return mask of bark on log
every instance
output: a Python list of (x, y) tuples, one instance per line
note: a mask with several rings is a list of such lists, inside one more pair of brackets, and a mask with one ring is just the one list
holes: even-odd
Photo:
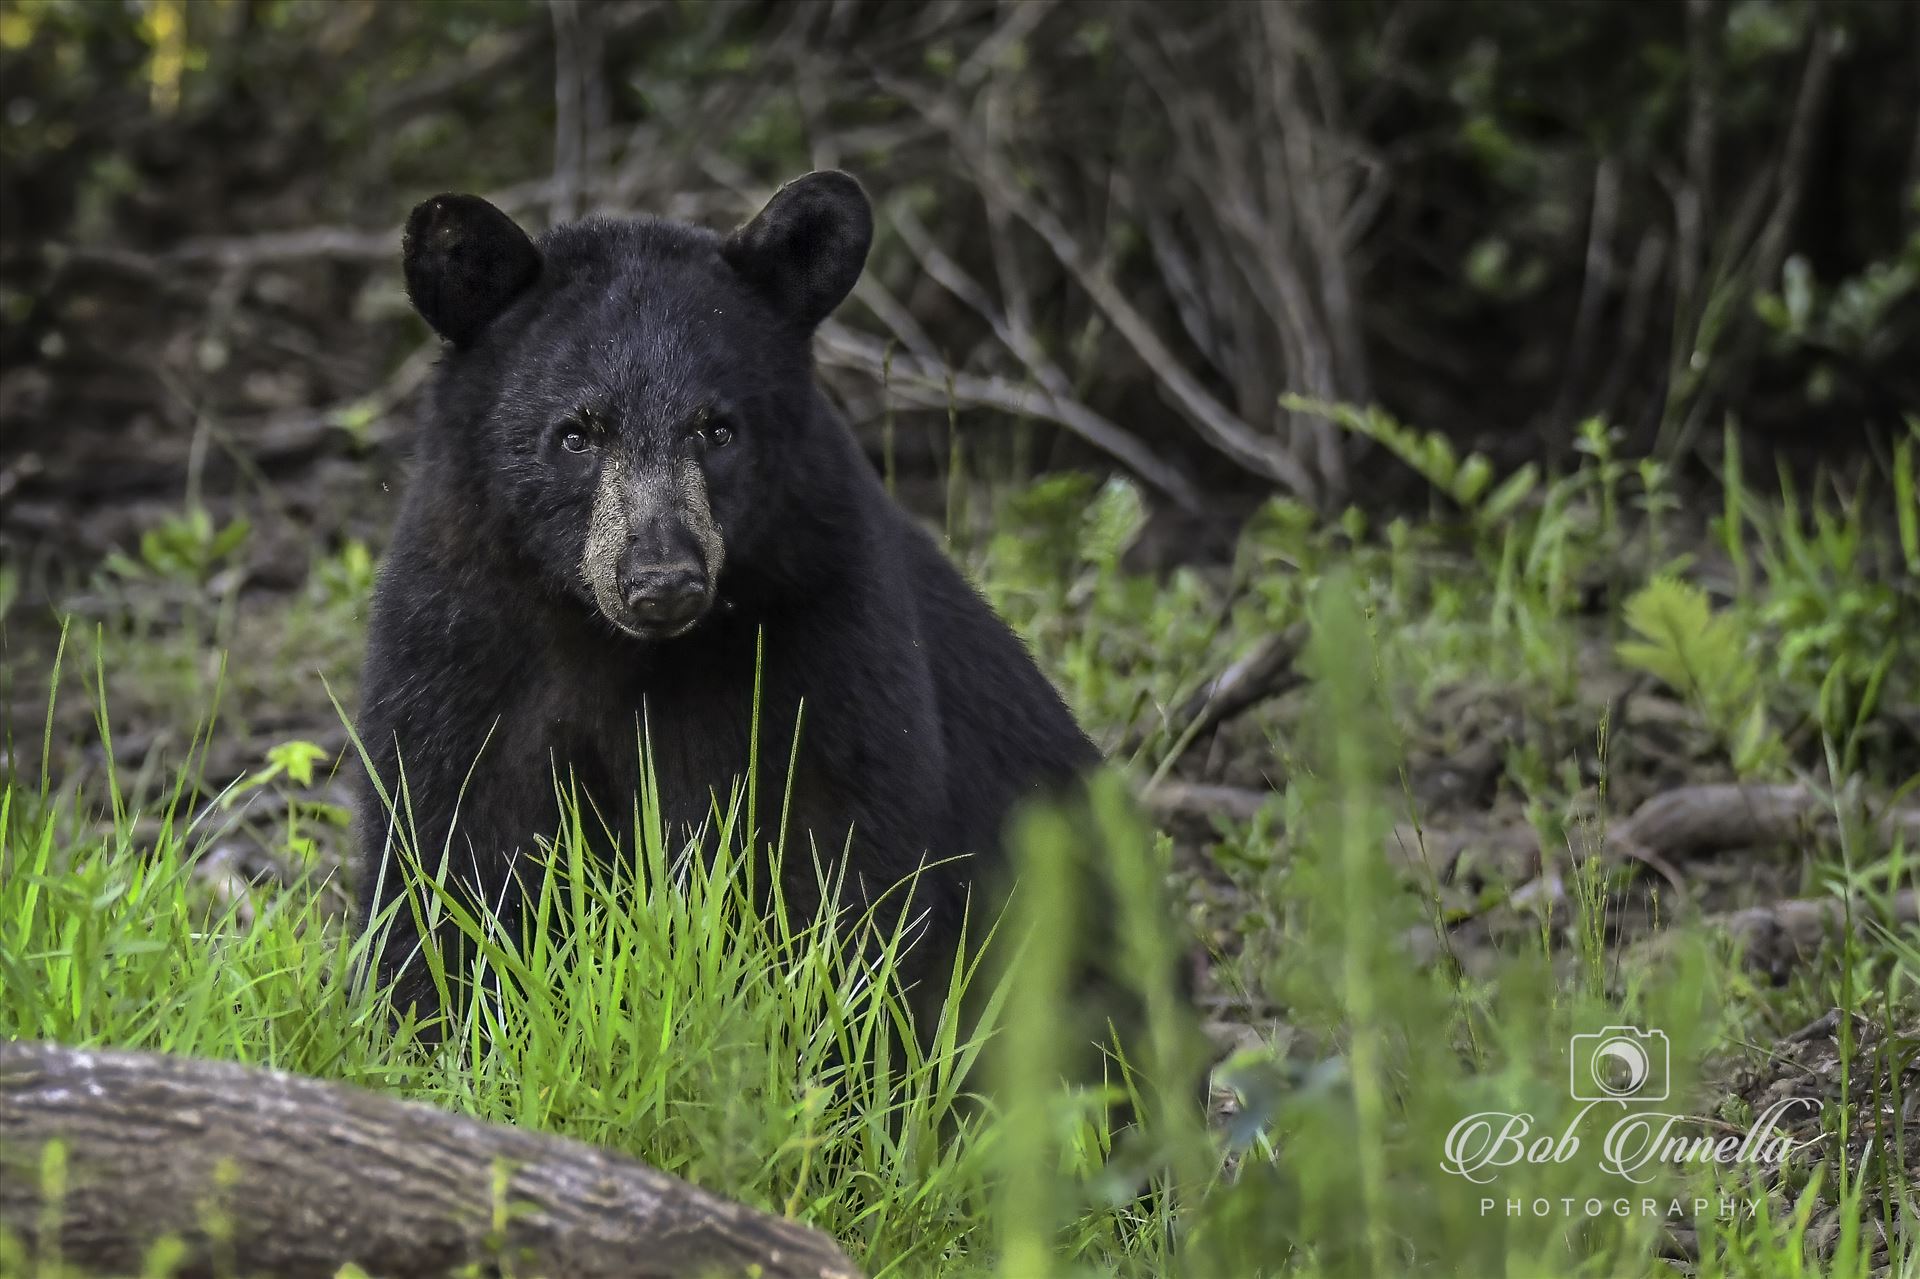
[[(1700, 925), (1723, 934), (1735, 945), (1744, 967), (1779, 982), (1791, 976), (1830, 939), (1851, 928), (1865, 937), (1876, 926), (1905, 932), (1920, 924), (1920, 890), (1904, 889), (1884, 901), (1884, 913), (1862, 897), (1849, 901), (1836, 897), (1787, 899), (1762, 905), (1703, 916)], [(1660, 962), (1679, 938), (1690, 934), (1670, 930), (1655, 934), (1634, 945), (1634, 958), (1643, 963)]]
[[(48, 1043), (0, 1043), (0, 1227), (50, 1261), (56, 1219), (59, 1258), (103, 1273), (140, 1273), (147, 1248), (170, 1235), (188, 1250), (178, 1275), (332, 1276), (347, 1262), (389, 1278), (447, 1275), (467, 1265), (480, 1274), (657, 1277), (758, 1274), (773, 1279), (858, 1279), (858, 1272), (830, 1240), (811, 1229), (722, 1199), (641, 1164), (573, 1141), (483, 1122), (353, 1088), (256, 1068), (143, 1053), (74, 1050)], [(66, 1150), (65, 1191), (55, 1206), (42, 1203), (41, 1151), (56, 1139)]]
[[(1791, 899), (1707, 917), (1706, 923), (1724, 930), (1736, 944), (1747, 967), (1783, 980), (1828, 938), (1850, 927), (1864, 932), (1869, 924), (1881, 922), (1881, 916), (1865, 902), (1831, 898)], [(1910, 889), (1893, 894), (1887, 903), (1885, 927), (1905, 931), (1920, 923), (1920, 892)]]
[[(1676, 861), (1738, 849), (1789, 843), (1831, 833), (1837, 822), (1832, 801), (1805, 785), (1703, 784), (1678, 787), (1649, 798), (1629, 817), (1604, 828), (1583, 827), (1580, 839), (1591, 833), (1591, 847), (1576, 841), (1577, 850), (1658, 864), (1654, 859)], [(1524, 822), (1500, 827), (1453, 829), (1398, 826), (1388, 841), (1389, 858), (1404, 861), (1422, 849), (1444, 877), (1467, 847), (1539, 850), (1538, 831)], [(1887, 808), (1865, 814), (1873, 837), (1889, 845), (1903, 838), (1911, 848), (1920, 838), (1920, 809)]]

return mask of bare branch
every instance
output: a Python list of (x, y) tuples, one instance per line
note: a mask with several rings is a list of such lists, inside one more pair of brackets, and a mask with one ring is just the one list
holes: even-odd
[(1599, 344), (1594, 340), (1601, 309), (1612, 288), (1613, 266), (1612, 242), (1620, 208), (1619, 165), (1610, 155), (1595, 165), (1585, 263), (1580, 294), (1552, 420), (1564, 424), (1573, 411), (1592, 352)]
[(1144, 317), (1052, 211), (1028, 195), (1007, 168), (1004, 158), (979, 145), (952, 105), (930, 99), (919, 87), (882, 75), (881, 83), (945, 130), (955, 150), (971, 170), (984, 198), (1010, 213), (1037, 235), (1148, 367), (1173, 404), (1208, 443), (1233, 460), (1305, 500), (1315, 500), (1319, 490), (1312, 477), (1278, 442), (1259, 435), (1202, 387), (1182, 365)]
[(886, 378), (888, 391), (918, 407), (940, 409), (949, 405), (949, 395), (960, 407), (983, 407), (1056, 424), (1124, 465), (1139, 478), (1191, 512), (1202, 508), (1199, 495), (1181, 474), (1126, 431), (1076, 401), (1060, 399), (1039, 388), (1017, 386), (999, 378), (960, 373), (929, 367), (913, 357), (895, 355), (889, 363), (883, 344), (830, 321), (819, 329), (818, 351), (829, 364), (859, 371), (877, 379)]
[(118, 268), (130, 274), (150, 274), (160, 264), (217, 266), (227, 270), (242, 270), (291, 261), (326, 259), (349, 261), (378, 261), (398, 258), (400, 233), (397, 227), (389, 231), (368, 231), (356, 228), (318, 227), (246, 236), (190, 239), (157, 254), (90, 246), (57, 247), (49, 250), (56, 260)]
[(1055, 363), (1046, 357), (1029, 328), (997, 309), (984, 287), (935, 244), (932, 236), (910, 211), (903, 209), (896, 211), (891, 219), (902, 241), (932, 279), (985, 320), (998, 339), (1051, 395), (1072, 398), (1071, 382)]
[(1279, 792), (1212, 784), (1163, 781), (1146, 790), (1144, 799), (1149, 809), (1161, 820), (1177, 819), (1250, 821), (1278, 796)]
[(586, 64), (588, 56), (579, 0), (548, 0), (554, 36), (555, 125), (554, 134), (553, 193), (550, 216), (553, 223), (568, 221), (578, 216), (585, 164)]

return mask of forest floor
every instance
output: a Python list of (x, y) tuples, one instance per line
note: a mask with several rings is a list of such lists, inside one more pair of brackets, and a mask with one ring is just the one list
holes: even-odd
[[(1604, 458), (1492, 510), (1483, 498), (1415, 520), (1326, 522), (1278, 501), (1256, 512), (1230, 555), (1162, 572), (1135, 569), (1148, 522), (1132, 487), (1062, 476), (980, 495), (946, 529), (952, 550), (1024, 636), (1164, 831), (1215, 1058), (1214, 1127), (1233, 1136), (1224, 1167), (1300, 1157), (1292, 1112), (1353, 1049), (1350, 948), (1362, 943), (1391, 983), (1446, 1000), (1446, 1016), (1389, 1028), (1396, 1172), (1521, 1257), (1527, 1230), (1557, 1239), (1569, 1274), (1591, 1247), (1692, 1273), (1791, 1273), (1791, 1257), (1839, 1274), (1912, 1274), (1920, 1263), (1920, 856), (1920, 622), (1903, 533), (1884, 494), (1711, 495), (1718, 520), (1690, 517), (1650, 472)], [(235, 496), (184, 506), (177, 494), (25, 513), (87, 554), (17, 559), (4, 577), (6, 786), (18, 798), (1, 868), (27, 855), (26, 796), (40, 791), (66, 857), (141, 857), (177, 840), (192, 889), (240, 929), (288, 892), (337, 927), (346, 909), (348, 730), (373, 570), (398, 483), (391, 453), (335, 440), (296, 488), (265, 475)], [(1662, 1173), (1662, 1211), (1599, 1243), (1592, 1213), (1513, 1222), (1512, 1186), (1471, 1184), (1420, 1142), (1451, 1132), (1498, 1079), (1567, 1113), (1569, 1037), (1604, 1024), (1658, 1033), (1673, 1052), (1674, 1107), (1715, 1132), (1742, 1132), (1763, 1117), (1798, 1147), (1779, 1167), (1683, 1167)], [(1350, 784), (1367, 796), (1362, 832), (1375, 862), (1359, 871), (1315, 822)], [(1293, 1221), (1285, 1272), (1339, 1269), (1313, 1243), (1311, 1214)], [(25, 917), (0, 911), (0, 957), (44, 963)], [(1353, 607), (1367, 648), (1330, 659), (1328, 609)], [(1149, 1254), (1082, 1235), (1076, 1257), (1118, 1273)], [(875, 1272), (934, 1273), (940, 1264), (868, 1237)], [(1572, 1185), (1609, 1203), (1646, 1188), (1585, 1169)], [(46, 1036), (15, 1004), (0, 1003), (0, 1033)], [(1400, 1245), (1431, 1263), (1447, 1254), (1408, 1223)], [(1367, 890), (1328, 917), (1327, 875)], [(1359, 689), (1355, 724), (1339, 718), (1341, 680)], [(1354, 772), (1331, 744), (1352, 737), (1363, 759)], [(714, 1187), (771, 1201), (771, 1187)]]

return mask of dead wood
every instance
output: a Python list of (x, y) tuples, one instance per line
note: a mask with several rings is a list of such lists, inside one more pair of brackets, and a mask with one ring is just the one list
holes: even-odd
[[(1909, 889), (1892, 895), (1884, 912), (1875, 909), (1864, 899), (1829, 898), (1791, 899), (1706, 916), (1699, 922), (1710, 930), (1726, 936), (1736, 948), (1745, 967), (1782, 981), (1816, 952), (1824, 942), (1849, 930), (1864, 935), (1871, 926), (1908, 930), (1920, 924), (1920, 891)], [(1655, 961), (1671, 947), (1676, 932), (1661, 932), (1635, 947), (1636, 958)]]
[[(1306, 683), (1296, 667), (1307, 637), (1305, 625), (1297, 625), (1269, 637), (1194, 691), (1163, 721), (1180, 755), (1193, 743), (1256, 706)], [(1217, 786), (1198, 786), (1181, 802), (1190, 808), (1184, 815), (1203, 816), (1209, 793), (1223, 814), (1231, 817), (1258, 810), (1264, 800), (1264, 793)], [(1128, 735), (1114, 753), (1128, 757), (1141, 749), (1151, 732), (1138, 728)], [(1155, 791), (1174, 795), (1180, 792), (1163, 785)]]
[(1181, 472), (1134, 437), (1074, 399), (1059, 397), (1042, 387), (1019, 385), (999, 377), (963, 373), (930, 364), (907, 352), (889, 353), (884, 343), (856, 333), (834, 321), (821, 325), (818, 345), (820, 358), (829, 365), (858, 371), (881, 382), (887, 393), (913, 406), (925, 408), (986, 407), (1018, 416), (1051, 422), (1126, 466), (1131, 472), (1188, 511), (1202, 510), (1202, 503), (1191, 482)]
[[(856, 1279), (858, 1272), (831, 1240), (809, 1228), (730, 1202), (634, 1161), (568, 1140), (480, 1121), (345, 1086), (240, 1065), (130, 1052), (82, 1051), (45, 1043), (0, 1043), (0, 1223), (35, 1255), (108, 1273), (137, 1273), (154, 1241), (172, 1235), (186, 1248), (176, 1275), (247, 1274), (330, 1277), (349, 1262), (392, 1279), (473, 1271), (586, 1278), (752, 1275), (798, 1279)], [(42, 1202), (41, 1151), (56, 1140), (65, 1150), (64, 1194), (53, 1204)]]
[[(1628, 819), (1600, 833), (1591, 851), (1599, 855), (1627, 858), (1653, 867), (1673, 886), (1682, 904), (1690, 900), (1685, 879), (1675, 864), (1689, 857), (1806, 839), (1837, 826), (1834, 801), (1807, 786), (1710, 784), (1677, 788), (1648, 800)], [(1729, 936), (1737, 944), (1748, 967), (1782, 977), (1841, 927), (1877, 918), (1863, 903), (1834, 899), (1788, 900), (1704, 917), (1700, 922)], [(1423, 851), (1442, 879), (1451, 874), (1455, 861), (1469, 846), (1537, 850), (1537, 836), (1529, 826), (1514, 825), (1483, 832), (1418, 832), (1403, 825), (1389, 840), (1389, 855), (1408, 861)], [(1885, 842), (1920, 840), (1920, 810), (1901, 808), (1880, 811), (1869, 827)], [(1891, 898), (1889, 925), (1908, 928), (1916, 922), (1916, 893), (1909, 889)], [(1439, 952), (1429, 928), (1409, 932), (1408, 943), (1424, 963)], [(1663, 933), (1642, 945), (1641, 954), (1656, 954), (1672, 934)], [(1551, 875), (1521, 888), (1511, 900), (1519, 900), (1530, 886), (1549, 882)]]
[(1182, 736), (1192, 739), (1211, 731), (1259, 704), (1298, 687), (1306, 681), (1296, 667), (1308, 635), (1304, 625), (1296, 625), (1267, 639), (1193, 693), (1176, 713), (1176, 721), (1184, 725)]
[[(1795, 842), (1832, 831), (1837, 823), (1834, 800), (1805, 785), (1706, 784), (1680, 787), (1650, 798), (1627, 819), (1592, 833), (1591, 851), (1656, 866), (1731, 850)], [(1529, 824), (1517, 823), (1482, 831), (1416, 830), (1409, 826), (1398, 827), (1389, 848), (1400, 855), (1423, 846), (1434, 867), (1444, 874), (1467, 847), (1537, 848), (1537, 833)], [(1881, 811), (1870, 825), (1879, 839), (1890, 842), (1903, 836), (1910, 844), (1920, 837), (1920, 810), (1903, 808)]]
[(1676, 857), (1781, 842), (1807, 834), (1810, 823), (1825, 804), (1811, 788), (1798, 785), (1707, 784), (1679, 787), (1645, 801), (1627, 822), (1609, 832), (1609, 843), (1626, 841)]
[(1145, 801), (1149, 809), (1162, 820), (1177, 818), (1209, 820), (1217, 816), (1237, 821), (1249, 821), (1278, 793), (1250, 788), (1182, 782), (1162, 782), (1145, 791)]
[[(1647, 800), (1631, 817), (1594, 833), (1589, 847), (1574, 837), (1576, 850), (1638, 861), (1654, 868), (1670, 880), (1679, 879), (1674, 863), (1730, 850), (1786, 843), (1832, 832), (1837, 823), (1834, 800), (1805, 785), (1706, 784), (1676, 788)], [(1387, 856), (1395, 862), (1427, 865), (1443, 879), (1449, 877), (1458, 858), (1470, 848), (1515, 851), (1538, 851), (1538, 834), (1530, 824), (1514, 823), (1486, 828), (1423, 828), (1407, 823), (1397, 825), (1387, 840)], [(1221, 816), (1243, 820), (1260, 809), (1268, 793), (1226, 786), (1164, 784), (1149, 792), (1148, 803), (1157, 810), (1185, 817)], [(1910, 846), (1920, 843), (1920, 808), (1890, 808), (1873, 815), (1869, 828), (1886, 844), (1903, 838)], [(1214, 705), (1235, 706), (1241, 696), (1222, 692)], [(1258, 682), (1246, 678), (1239, 687), (1251, 690)], [(1228, 684), (1227, 674), (1208, 687)]]
[[(1710, 916), (1706, 922), (1724, 931), (1743, 948), (1751, 965), (1773, 957), (1802, 958), (1816, 949), (1822, 941), (1845, 926), (1860, 928), (1882, 917), (1862, 902), (1835, 898), (1792, 899)], [(1892, 896), (1884, 925), (1903, 928), (1920, 923), (1920, 892), (1907, 890)]]
[(969, 114), (957, 103), (925, 92), (916, 84), (879, 72), (875, 83), (919, 111), (928, 122), (943, 132), (995, 219), (1016, 221), (1032, 232), (1149, 371), (1168, 402), (1209, 446), (1242, 468), (1311, 503), (1323, 496), (1323, 485), (1284, 442), (1242, 418), (1220, 400), (1184, 365), (1148, 316), (1135, 306), (1111, 273), (1109, 261), (1085, 244), (1049, 205), (1032, 198), (1004, 156), (995, 151)]
[[(1837, 825), (1834, 801), (1808, 786), (1711, 784), (1677, 788), (1646, 801), (1630, 818), (1598, 832), (1584, 848), (1572, 834), (1577, 852), (1631, 860), (1654, 869), (1673, 888), (1684, 913), (1692, 895), (1677, 864), (1689, 857), (1805, 839)], [(1726, 932), (1739, 945), (1749, 966), (1781, 976), (1847, 919), (1846, 904), (1839, 899), (1790, 900), (1707, 917), (1702, 922)], [(1391, 862), (1449, 881), (1460, 856), (1471, 848), (1538, 857), (1539, 834), (1527, 824), (1510, 824), (1483, 829), (1426, 829), (1402, 823), (1389, 834), (1385, 852)], [(1162, 820), (1252, 820), (1274, 793), (1244, 788), (1187, 783), (1162, 783), (1146, 792), (1147, 806)], [(1920, 810), (1901, 808), (1879, 812), (1870, 827), (1884, 841), (1920, 842)], [(1445, 942), (1424, 925), (1403, 938), (1418, 963), (1432, 962), (1443, 951)], [(1893, 926), (1904, 927), (1916, 923), (1916, 894), (1910, 889), (1892, 898)], [(1556, 875), (1534, 877), (1504, 900), (1515, 904), (1540, 891), (1560, 892)], [(1859, 906), (1855, 918), (1874, 918)]]

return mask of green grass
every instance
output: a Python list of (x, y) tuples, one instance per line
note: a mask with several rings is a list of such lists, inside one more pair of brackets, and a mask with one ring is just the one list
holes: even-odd
[[(193, 869), (234, 813), (216, 804), (188, 815), (184, 787), (97, 770), (84, 785), (53, 790), (11, 749), (0, 814), (0, 1035), (223, 1058), (333, 1079), (599, 1144), (834, 1235), (875, 1276), (1662, 1276), (1664, 1214), (1639, 1212), (1640, 1200), (1759, 1203), (1756, 1213), (1701, 1220), (1694, 1275), (1920, 1275), (1919, 1136), (1895, 1120), (1910, 1104), (1912, 1040), (1882, 1045), (1910, 1062), (1865, 1079), (1843, 1066), (1819, 1146), (1792, 1153), (1777, 1184), (1755, 1185), (1738, 1169), (1656, 1167), (1643, 1187), (1601, 1167), (1602, 1122), (1568, 1095), (1568, 1039), (1622, 1023), (1664, 1030), (1672, 1047), (1674, 1112), (1705, 1117), (1713, 1134), (1752, 1122), (1723, 1085), (1728, 1058), (1764, 1062), (1768, 1044), (1834, 1006), (1889, 1028), (1920, 1026), (1920, 943), (1866, 919), (1778, 988), (1754, 980), (1709, 938), (1686, 939), (1647, 961), (1618, 935), (1646, 895), (1579, 851), (1589, 817), (1609, 822), (1618, 757), (1594, 674), (1651, 676), (1690, 717), (1690, 748), (1709, 774), (1901, 793), (1887, 717), (1914, 702), (1913, 593), (1876, 575), (1902, 539), (1880, 537), (1864, 510), (1730, 499), (1718, 535), (1742, 551), (1731, 592), (1647, 599), (1648, 584), (1694, 573), (1703, 544), (1661, 524), (1658, 473), (1592, 462), (1492, 521), (1324, 525), (1279, 502), (1255, 519), (1228, 576), (1135, 577), (1119, 561), (1140, 514), (1130, 489), (1050, 480), (998, 508), (975, 567), (1094, 729), (1109, 742), (1135, 730), (1141, 777), (1164, 766), (1180, 731), (1163, 711), (1260, 636), (1301, 620), (1311, 627), (1307, 693), (1234, 726), (1283, 791), (1256, 822), (1227, 824), (1198, 855), (1237, 894), (1222, 986), (1284, 1014), (1217, 1067), (1235, 1112), (1209, 1125), (1177, 1087), (1203, 1042), (1172, 981), (1184, 939), (1163, 924), (1170, 846), (1143, 826), (1116, 777), (1087, 814), (1029, 813), (1015, 839), (1023, 887), (1006, 922), (1020, 955), (981, 1037), (946, 1028), (928, 1059), (892, 1050), (890, 967), (857, 968), (822, 923), (767, 924), (752, 911), (746, 858), (690, 856), (643, 805), (618, 866), (587, 858), (577, 822), (557, 831), (541, 891), (569, 927), (516, 946), (469, 920), (499, 987), (460, 1004), (453, 1032), (435, 1046), (392, 1032), (376, 994), (355, 984), (357, 950), (331, 889), (313, 882), (223, 899)], [(1379, 854), (1393, 824), (1428, 819), (1410, 788), (1424, 726), (1461, 684), (1518, 700), (1543, 735), (1507, 744), (1497, 802), (1533, 823), (1566, 861), (1567, 895), (1525, 908), (1495, 883), (1473, 909), (1507, 908), (1522, 922), (1471, 969), (1417, 961), (1406, 939), (1457, 915), (1456, 886), (1425, 882)], [(1074, 947), (1072, 874), (1089, 862), (1107, 868), (1120, 906), (1128, 974), (1151, 1014), (1114, 1086), (1135, 1092), (1141, 1125), (1110, 1139), (1093, 1095), (1055, 1083)], [(1920, 877), (1912, 849), (1849, 825), (1805, 857), (1799, 892), (1856, 895), (1870, 920)], [(1580, 1134), (1571, 1157), (1486, 1170), (1485, 1186), (1446, 1168), (1450, 1136), (1472, 1115), (1525, 1115), (1530, 1140)], [(297, 750), (260, 769), (257, 788), (299, 795)], [(1450, 461), (1451, 493), (1482, 504), (1501, 492)], [(1664, 640), (1657, 620), (1679, 609), (1692, 629)], [(25, 1263), (16, 1240), (0, 1243), (0, 1271)]]

